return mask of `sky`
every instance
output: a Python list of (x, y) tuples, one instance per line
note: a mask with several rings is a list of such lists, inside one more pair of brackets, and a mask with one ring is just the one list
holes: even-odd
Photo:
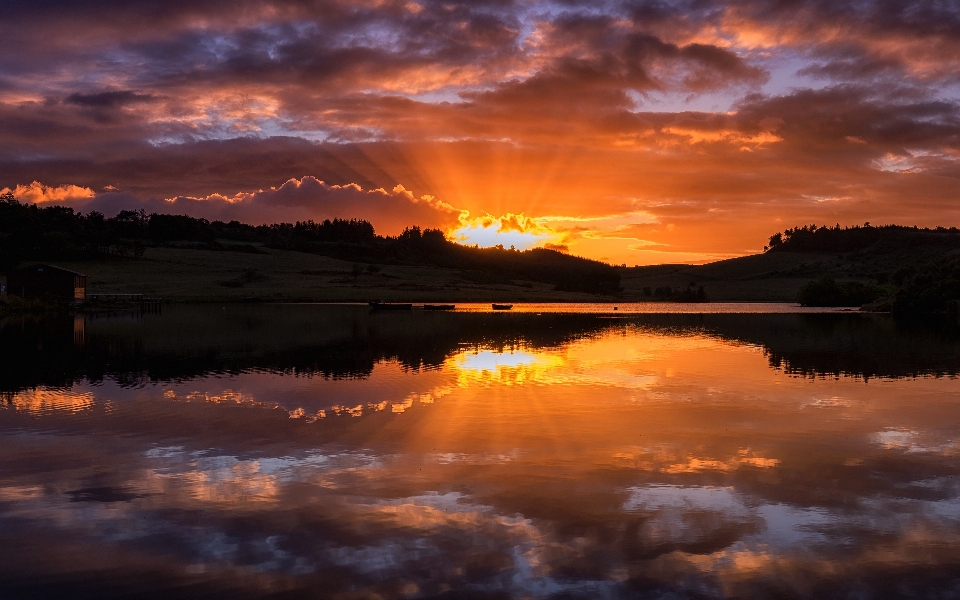
[(24, 201), (113, 214), (125, 208), (257, 223), (338, 218), (367, 218), (381, 235), (395, 235), (408, 226), (435, 227), (467, 245), (543, 246), (617, 264), (696, 263), (760, 252), (771, 233), (803, 224), (958, 226), (960, 214), (960, 4), (944, 0), (543, 1), (317, 0), (7, 0), (0, 4), (0, 186)]

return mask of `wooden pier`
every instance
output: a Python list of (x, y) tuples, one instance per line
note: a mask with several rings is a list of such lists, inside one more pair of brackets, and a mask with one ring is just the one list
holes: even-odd
[(96, 311), (122, 311), (131, 310), (143, 313), (157, 313), (161, 311), (162, 299), (149, 297), (144, 294), (112, 294), (88, 294), (84, 306), (87, 310)]

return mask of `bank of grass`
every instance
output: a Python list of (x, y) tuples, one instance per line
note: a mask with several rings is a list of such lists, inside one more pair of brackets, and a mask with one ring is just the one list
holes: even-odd
[(585, 302), (616, 298), (583, 293), (557, 291), (552, 284), (517, 280), (499, 281), (486, 274), (424, 266), (368, 265), (294, 251), (260, 248), (260, 253), (222, 252), (185, 248), (149, 247), (140, 258), (129, 257), (79, 261), (58, 261), (58, 265), (88, 274), (88, 294), (107, 293), (142, 293), (171, 302), (237, 302), (242, 301), (277, 302), (365, 302), (371, 300), (422, 302), (498, 302)]
[(38, 316), (46, 316), (59, 314), (66, 311), (66, 307), (37, 300), (27, 300), (14, 296), (8, 296), (3, 293), (0, 297), (0, 319), (25, 315)]
[[(371, 300), (418, 302), (633, 302), (658, 301), (658, 297), (645, 295), (644, 290), (668, 287), (678, 290), (703, 288), (710, 302), (796, 302), (801, 288), (827, 275), (839, 283), (856, 282), (872, 286), (879, 284), (878, 274), (910, 269), (927, 258), (925, 252), (877, 257), (871, 255), (785, 252), (758, 254), (701, 265), (668, 264), (620, 269), (622, 290), (614, 296), (558, 291), (553, 284), (498, 278), (495, 273), (421, 266), (372, 265), (294, 251), (258, 247), (258, 252), (227, 252), (193, 248), (147, 247), (142, 257), (110, 257), (97, 260), (49, 262), (89, 274), (88, 293), (142, 293), (171, 302), (229, 302), (252, 301), (364, 302)], [(880, 285), (893, 295), (898, 287), (889, 279)]]
[(708, 301), (740, 301), (795, 302), (799, 290), (810, 281), (819, 277), (819, 269), (835, 267), (836, 258), (819, 254), (762, 254), (701, 265), (661, 265), (621, 269), (623, 291), (614, 296), (558, 291), (553, 284), (518, 280), (503, 280), (490, 273), (422, 266), (373, 265), (344, 261), (308, 253), (259, 247), (259, 253), (223, 252), (191, 248), (148, 247), (141, 258), (117, 257), (79, 261), (50, 261), (57, 265), (89, 274), (88, 293), (141, 293), (170, 302), (365, 302), (372, 299), (413, 302), (627, 302), (657, 301), (656, 297), (644, 296), (644, 288), (703, 286)]
[(679, 290), (703, 287), (708, 300), (714, 302), (796, 302), (800, 290), (811, 281), (820, 278), (824, 272), (836, 273), (838, 279), (869, 282), (871, 278), (851, 271), (845, 259), (821, 253), (766, 253), (719, 261), (702, 265), (670, 264), (625, 268), (621, 281), (624, 291), (622, 296), (641, 301), (655, 301), (655, 297), (645, 295), (644, 290), (670, 287)]

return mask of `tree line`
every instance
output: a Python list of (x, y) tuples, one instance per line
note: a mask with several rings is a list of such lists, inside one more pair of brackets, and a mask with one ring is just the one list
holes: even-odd
[(854, 252), (868, 249), (887, 252), (934, 246), (946, 248), (960, 248), (960, 231), (955, 227), (948, 228), (938, 227), (933, 229), (895, 225), (871, 226), (869, 221), (862, 226), (842, 227), (838, 224), (833, 227), (813, 224), (800, 226), (776, 233), (769, 238), (768, 245), (764, 246), (764, 252), (818, 252), (839, 253)]

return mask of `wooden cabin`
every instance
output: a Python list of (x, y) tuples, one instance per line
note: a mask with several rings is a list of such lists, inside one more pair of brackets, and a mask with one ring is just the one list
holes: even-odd
[(82, 273), (50, 265), (33, 265), (26, 267), (22, 267), (9, 272), (7, 278), (7, 294), (29, 299), (38, 299), (51, 302), (83, 302), (86, 298), (87, 275)]

